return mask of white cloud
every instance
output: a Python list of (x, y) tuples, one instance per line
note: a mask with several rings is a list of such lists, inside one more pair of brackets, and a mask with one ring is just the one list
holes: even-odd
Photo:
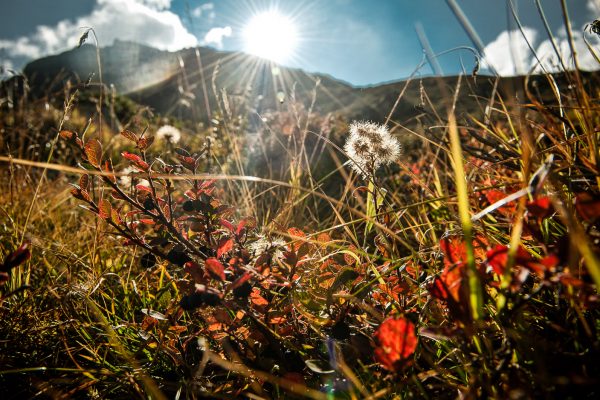
[[(73, 21), (64, 20), (53, 26), (38, 26), (35, 33), (12, 40), (0, 40), (0, 53), (11, 58), (21, 58), (32, 59), (66, 50), (77, 45), (79, 38), (84, 31), (83, 27), (92, 27), (96, 33), (100, 46), (110, 45), (115, 39), (134, 41), (164, 50), (176, 50), (187, 47), (192, 47), (198, 44), (196, 37), (187, 31), (178, 15), (167, 10), (172, 0), (97, 0), (97, 5), (89, 15), (79, 17)], [(91, 33), (88, 42), (93, 42)]]
[(170, 8), (171, 2), (171, 0), (133, 0), (148, 7), (157, 10), (164, 10)]
[(214, 10), (214, 4), (212, 3), (205, 3), (191, 10), (191, 15), (196, 18), (200, 17), (208, 12), (209, 14), (209, 18), (214, 18), (215, 14), (213, 10)]
[(493, 66), (500, 75), (507, 76), (527, 73), (531, 66), (531, 52), (529, 47), (527, 41), (534, 46), (537, 37), (537, 33), (535, 29), (524, 27), (525, 38), (519, 30), (508, 31), (504, 31), (492, 42), (487, 45), (484, 50), (485, 64)]
[[(525, 26), (524, 31), (537, 55), (537, 59), (529, 48), (520, 31), (502, 31), (496, 39), (487, 45), (484, 51), (485, 55), (485, 64), (494, 66), (499, 74), (505, 76), (527, 73), (531, 71), (540, 72), (544, 71), (551, 72), (561, 71), (562, 67), (559, 57), (560, 56), (566, 68), (574, 69), (574, 62), (565, 27), (557, 30), (554, 35), (554, 40), (559, 54), (557, 55), (551, 40), (544, 36), (538, 40), (542, 33)], [(583, 27), (573, 27), (573, 39), (579, 67), (585, 70), (598, 70), (600, 66), (586, 45), (582, 33)], [(600, 54), (600, 41), (597, 35), (587, 33), (586, 37), (591, 46)], [(587, 4), (588, 9), (595, 10), (596, 6), (594, 0), (589, 0)], [(538, 58), (542, 62), (539, 66)]]
[[(580, 68), (586, 70), (597, 70), (600, 66), (588, 48), (584, 41), (582, 33), (578, 32), (573, 32), (574, 45), (578, 63)], [(540, 56), (544, 68), (549, 71), (558, 71), (560, 68), (560, 62), (550, 40), (549, 39), (542, 42), (539, 46), (537, 51)], [(574, 68), (574, 62), (570, 46), (566, 34), (563, 33), (556, 36), (557, 49), (562, 58), (563, 62), (567, 68)], [(592, 48), (600, 55), (598, 36), (588, 34), (586, 37)]]
[(214, 45), (218, 48), (222, 48), (223, 44), (223, 38), (232, 36), (232, 29), (229, 25), (225, 27), (218, 27), (210, 29), (204, 37), (203, 44), (209, 45), (210, 44)]
[(14, 70), (14, 66), (11, 60), (1, 60), (0, 63), (0, 77), (4, 78), (6, 76), (10, 75), (10, 71)]

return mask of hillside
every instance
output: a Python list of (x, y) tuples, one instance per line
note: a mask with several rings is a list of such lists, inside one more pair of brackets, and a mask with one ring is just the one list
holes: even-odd
[[(401, 92), (405, 89), (406, 81), (399, 81), (366, 87), (356, 87), (332, 77), (279, 66), (247, 54), (218, 51), (207, 47), (168, 52), (130, 42), (117, 41), (114, 45), (100, 49), (103, 83), (108, 88), (114, 88), (117, 93), (126, 95), (139, 104), (151, 107), (158, 114), (208, 120), (208, 112), (216, 107), (214, 91), (226, 91), (228, 96), (242, 96), (253, 112), (260, 113), (276, 109), (291, 96), (309, 106), (319, 81), (314, 110), (322, 114), (337, 113), (349, 119), (385, 120)], [(63, 84), (69, 80), (73, 83), (85, 81), (93, 73), (92, 82), (99, 82), (96, 53), (94, 46), (86, 45), (57, 55), (43, 58), (29, 63), (24, 70), (34, 97), (62, 91)], [(410, 81), (392, 116), (395, 121), (413, 128), (428, 114), (433, 115), (432, 104), (438, 111), (451, 104), (458, 77), (431, 78), (425, 77)], [(479, 76), (464, 78), (457, 104), (458, 116), (469, 114), (481, 117), (486, 105), (486, 100), (495, 90), (507, 100), (525, 101), (522, 92), (524, 77), (502, 78)], [(531, 82), (535, 81), (533, 92), (548, 100), (552, 97), (547, 79), (532, 77)], [(594, 73), (586, 73), (584, 79), (587, 87), (598, 79)], [(556, 75), (558, 85), (565, 83), (563, 75)], [(208, 108), (205, 99), (210, 99)]]

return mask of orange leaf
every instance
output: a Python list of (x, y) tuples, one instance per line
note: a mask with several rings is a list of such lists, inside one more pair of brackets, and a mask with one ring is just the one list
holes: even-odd
[(269, 303), (265, 298), (260, 295), (260, 293), (259, 289), (254, 288), (251, 294), (250, 295), (250, 299), (252, 303), (256, 308), (260, 310), (264, 310)]
[(111, 217), (112, 212), (112, 208), (110, 202), (105, 199), (101, 199), (99, 203), (99, 217), (103, 219), (107, 219)]
[(269, 319), (269, 324), (277, 325), (286, 322), (286, 318), (282, 316), (277, 316)]
[(120, 216), (119, 211), (114, 208), (112, 208), (111, 213), (111, 219), (114, 224), (119, 225), (122, 223), (122, 220)]
[(87, 190), (89, 186), (89, 175), (85, 174), (83, 174), (80, 178), (79, 183), (80, 189)]
[(66, 140), (71, 140), (75, 137), (77, 137), (77, 135), (75, 132), (68, 130), (61, 130), (59, 134), (61, 138), (65, 139)]
[(152, 136), (147, 136), (149, 137), (140, 138), (137, 143), (137, 147), (141, 150), (145, 150), (149, 147), (151, 146), (151, 145), (154, 141), (154, 137)]
[(122, 132), (121, 130), (121, 135), (130, 140), (137, 143), (138, 139), (136, 134), (131, 131), (127, 130), (123, 130)]
[(90, 139), (85, 145), (84, 150), (90, 164), (97, 168), (100, 168), (101, 162), (102, 151), (102, 147), (99, 141), (95, 139)]
[(386, 370), (394, 371), (401, 367), (402, 362), (407, 360), (414, 352), (417, 346), (418, 340), (415, 331), (415, 327), (413, 323), (407, 319), (403, 318), (395, 319), (391, 318), (384, 321), (375, 332), (374, 336), (378, 343), (378, 347), (375, 350), (375, 358)]

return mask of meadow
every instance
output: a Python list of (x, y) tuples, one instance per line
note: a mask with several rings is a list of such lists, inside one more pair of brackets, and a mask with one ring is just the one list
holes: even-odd
[[(287, 98), (278, 109), (255, 116), (244, 106), (247, 99), (214, 89), (212, 117), (204, 123), (164, 118), (134, 104), (105, 94), (102, 86), (73, 85), (31, 102), (14, 98), (1, 107), (0, 253), (0, 387), (4, 398), (307, 398), (318, 399), (445, 398), (597, 398), (599, 389), (600, 330), (600, 258), (599, 85), (576, 70), (526, 77), (510, 96), (495, 91), (476, 98), (479, 113), (455, 113), (454, 103), (470, 94), (472, 82), (499, 78), (468, 73), (454, 80), (444, 103), (432, 104), (426, 92), (421, 93), (422, 122), (411, 129), (392, 117), (380, 122), (356, 121), (314, 111), (319, 95), (306, 99)], [(552, 89), (542, 99), (533, 79)]]

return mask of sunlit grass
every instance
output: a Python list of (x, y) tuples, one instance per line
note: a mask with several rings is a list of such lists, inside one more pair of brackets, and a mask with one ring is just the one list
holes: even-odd
[[(459, 115), (450, 104), (432, 104), (423, 92), (421, 107), (437, 125), (408, 131), (389, 113), (387, 128), (359, 122), (364, 129), (348, 140), (349, 121), (316, 113), (318, 85), (309, 99), (290, 99), (263, 115), (249, 136), (251, 114), (244, 98), (235, 98), (213, 85), (214, 109), (208, 126), (174, 120), (175, 128), (139, 110), (132, 110), (120, 130), (105, 112), (103, 128), (76, 107), (79, 92), (68, 92), (66, 106), (40, 109), (38, 103), (2, 116), (1, 126), (8, 131), (43, 117), (53, 121), (54, 130), (38, 131), (18, 142), (10, 134), (1, 139), (8, 150), (0, 155), (0, 249), (3, 254), (0, 317), (0, 386), (15, 397), (168, 398), (420, 398), (482, 398), (579, 397), (593, 394), (598, 384), (598, 236), (600, 213), (597, 160), (597, 92), (589, 92), (573, 78), (574, 86), (559, 87), (554, 76), (546, 75), (553, 101), (538, 99), (525, 78), (527, 105), (494, 91), (479, 114)], [(478, 77), (460, 77), (452, 91), (455, 97), (466, 96)], [(30, 242), (31, 258), (9, 262), (23, 241)], [(42, 137), (50, 139), (49, 146), (35, 153), (30, 144)], [(149, 139), (159, 132), (172, 132), (168, 138)], [(406, 146), (399, 154), (397, 138)]]

